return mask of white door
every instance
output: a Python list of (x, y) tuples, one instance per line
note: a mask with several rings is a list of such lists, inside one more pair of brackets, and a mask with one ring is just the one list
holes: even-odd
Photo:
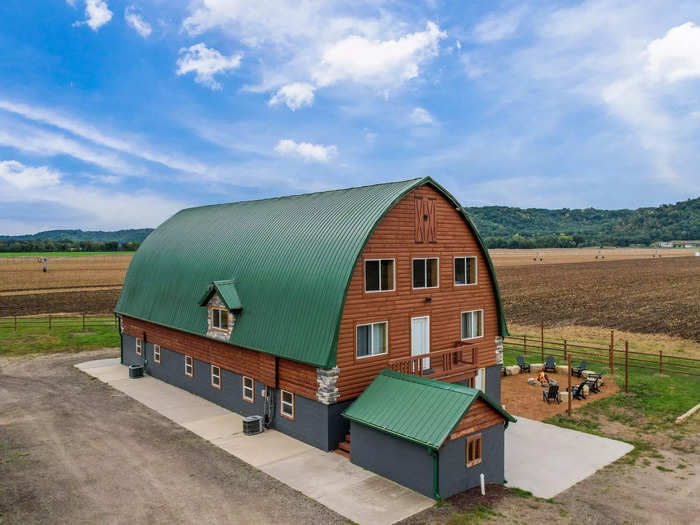
[[(430, 337), (429, 318), (428, 316), (411, 318), (411, 339), (412, 341), (411, 354), (413, 356), (430, 353)], [(430, 368), (430, 359), (427, 358), (423, 360), (422, 368), (425, 370)]]

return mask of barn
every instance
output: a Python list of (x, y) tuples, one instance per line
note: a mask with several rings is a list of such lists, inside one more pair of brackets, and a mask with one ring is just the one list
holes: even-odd
[[(132, 259), (116, 309), (121, 329), (121, 360), (124, 365), (139, 364), (152, 376), (192, 392), (240, 414), (264, 416), (265, 425), (327, 451), (335, 450), (358, 464), (401, 482), (402, 476), (373, 463), (365, 451), (383, 440), (400, 450), (397, 438), (433, 454), (479, 435), (479, 463), (469, 459), (468, 445), (453, 454), (461, 457), (460, 469), (475, 473), (489, 466), (488, 481), (503, 482), (503, 430), (510, 418), (500, 405), (500, 364), (506, 327), (492, 264), (477, 231), (457, 201), (432, 178), (426, 178), (285, 197), (191, 208), (178, 212), (149, 235)], [(375, 417), (390, 417), (404, 392), (417, 388), (455, 406), (440, 427), (442, 442), (418, 443)], [(464, 489), (473, 486), (474, 475), (461, 476), (456, 484), (442, 479), (443, 485)], [(466, 426), (472, 433), (458, 434), (472, 410), (480, 424)], [(378, 389), (398, 392), (390, 400), (371, 394)], [(412, 425), (420, 427), (420, 411), (416, 408)], [(353, 432), (363, 436), (353, 443)]]

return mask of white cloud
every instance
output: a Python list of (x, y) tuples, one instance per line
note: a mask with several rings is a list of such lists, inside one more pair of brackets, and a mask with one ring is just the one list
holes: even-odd
[[(184, 203), (168, 200), (161, 195), (142, 190), (135, 192), (120, 192), (110, 188), (84, 184), (78, 185), (65, 181), (66, 176), (45, 166), (27, 166), (17, 161), (0, 161), (0, 178), (5, 184), (5, 191), (0, 192), (0, 202), (20, 203), (25, 205), (47, 203), (70, 209), (72, 215), (81, 217), (81, 224), (71, 224), (65, 226), (97, 228), (117, 228), (152, 227), (185, 206)], [(46, 221), (46, 217), (38, 215), (36, 221), (43, 225)], [(0, 225), (11, 222), (3, 219)], [(52, 222), (51, 227), (57, 227), (56, 223)], [(139, 209), (138, 213), (132, 212)]]
[[(113, 14), (104, 0), (86, 0), (85, 15), (87, 20), (75, 22), (73, 26), (87, 25), (94, 31), (96, 31), (111, 20)], [(74, 5), (74, 3), (69, 2), (70, 5)]]
[(425, 109), (420, 107), (416, 107), (411, 113), (409, 117), (411, 121), (415, 124), (420, 125), (430, 125), (435, 123), (435, 121), (431, 114)]
[(314, 78), (319, 86), (327, 86), (342, 81), (350, 81), (378, 87), (392, 87), (419, 76), (420, 67), (439, 54), (439, 41), (447, 36), (435, 23), (428, 22), (426, 30), (406, 35), (398, 39), (386, 40), (373, 40), (359, 36), (351, 36), (329, 46), (323, 53), (321, 63), (314, 73)]
[(700, 27), (690, 22), (671, 28), (663, 38), (656, 39), (649, 44), (646, 51), (647, 59), (646, 70), (654, 80), (671, 83), (687, 79), (700, 77)]
[(337, 149), (335, 145), (329, 146), (317, 145), (306, 142), (297, 143), (289, 139), (281, 139), (275, 148), (276, 152), (284, 156), (294, 156), (299, 157), (307, 161), (319, 162), (324, 163), (328, 162), (337, 155)]
[(474, 40), (480, 43), (489, 43), (494, 42), (508, 38), (514, 35), (517, 30), (524, 12), (524, 8), (520, 7), (512, 10), (503, 14), (492, 14), (488, 16), (476, 25), (472, 31)]
[(208, 87), (213, 90), (218, 90), (222, 89), (221, 84), (214, 80), (214, 75), (220, 73), (240, 67), (242, 55), (238, 54), (232, 55), (228, 57), (221, 54), (218, 50), (206, 47), (205, 43), (199, 43), (186, 48), (179, 49), (182, 56), (177, 60), (177, 75), (184, 75), (191, 72), (195, 72), (195, 82), (199, 83)]
[[(142, 138), (126, 138), (107, 134), (90, 124), (39, 106), (33, 106), (8, 100), (0, 99), (0, 109), (20, 116), (26, 119), (45, 124), (67, 131), (72, 134), (95, 144), (152, 162), (158, 163), (177, 170), (201, 174), (206, 173), (207, 169), (204, 164), (177, 155), (151, 150)], [(116, 169), (121, 172), (134, 169), (113, 155), (96, 151), (57, 134), (26, 127), (19, 127), (13, 124), (0, 129), (0, 142), (4, 140), (14, 147), (49, 155), (65, 153), (110, 169)]]
[(143, 19), (143, 18), (136, 10), (134, 6), (127, 6), (125, 10), (124, 15), (125, 19), (130, 26), (139, 33), (142, 37), (146, 38), (151, 35), (152, 30), (151, 25)]
[(14, 188), (21, 190), (25, 190), (33, 188), (38, 188), (57, 185), (60, 181), (60, 175), (46, 166), (31, 167), (25, 166), (19, 162), (11, 160), (9, 161), (0, 161), (0, 179)]
[(293, 111), (305, 106), (312, 106), (314, 99), (314, 92), (316, 88), (312, 85), (307, 83), (292, 83), (283, 86), (269, 99), (269, 105), (275, 105), (284, 104)]

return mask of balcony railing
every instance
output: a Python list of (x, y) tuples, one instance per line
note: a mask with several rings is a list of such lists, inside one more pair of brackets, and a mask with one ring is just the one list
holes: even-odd
[(402, 373), (433, 379), (459, 381), (473, 374), (478, 367), (477, 358), (477, 346), (460, 344), (453, 349), (443, 350), (402, 358), (393, 359), (388, 362), (389, 369)]

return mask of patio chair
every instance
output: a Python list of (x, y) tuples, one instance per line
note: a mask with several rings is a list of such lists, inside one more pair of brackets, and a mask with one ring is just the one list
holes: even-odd
[(553, 356), (547, 356), (545, 362), (544, 367), (544, 371), (547, 372), (556, 372), (556, 364)]
[(573, 399), (577, 399), (582, 400), (586, 398), (583, 388), (587, 381), (584, 381), (577, 385), (572, 386), (571, 393)]
[(572, 367), (571, 371), (571, 375), (581, 377), (582, 372), (587, 369), (587, 362), (586, 360), (582, 360), (579, 365), (579, 366), (576, 367)]
[(531, 367), (530, 363), (525, 362), (524, 358), (522, 355), (518, 355), (520, 356), (517, 356), (517, 364), (519, 365), (521, 372), (528, 371), (530, 371)]
[(557, 403), (561, 403), (561, 397), (559, 394), (559, 386), (550, 384), (548, 389), (542, 391), (543, 397), (543, 401), (545, 401), (549, 404), (550, 401), (556, 401)]
[(590, 391), (595, 393), (599, 393), (602, 381), (601, 381), (606, 369), (602, 369), (600, 374), (588, 374), (586, 382), (589, 386)]

